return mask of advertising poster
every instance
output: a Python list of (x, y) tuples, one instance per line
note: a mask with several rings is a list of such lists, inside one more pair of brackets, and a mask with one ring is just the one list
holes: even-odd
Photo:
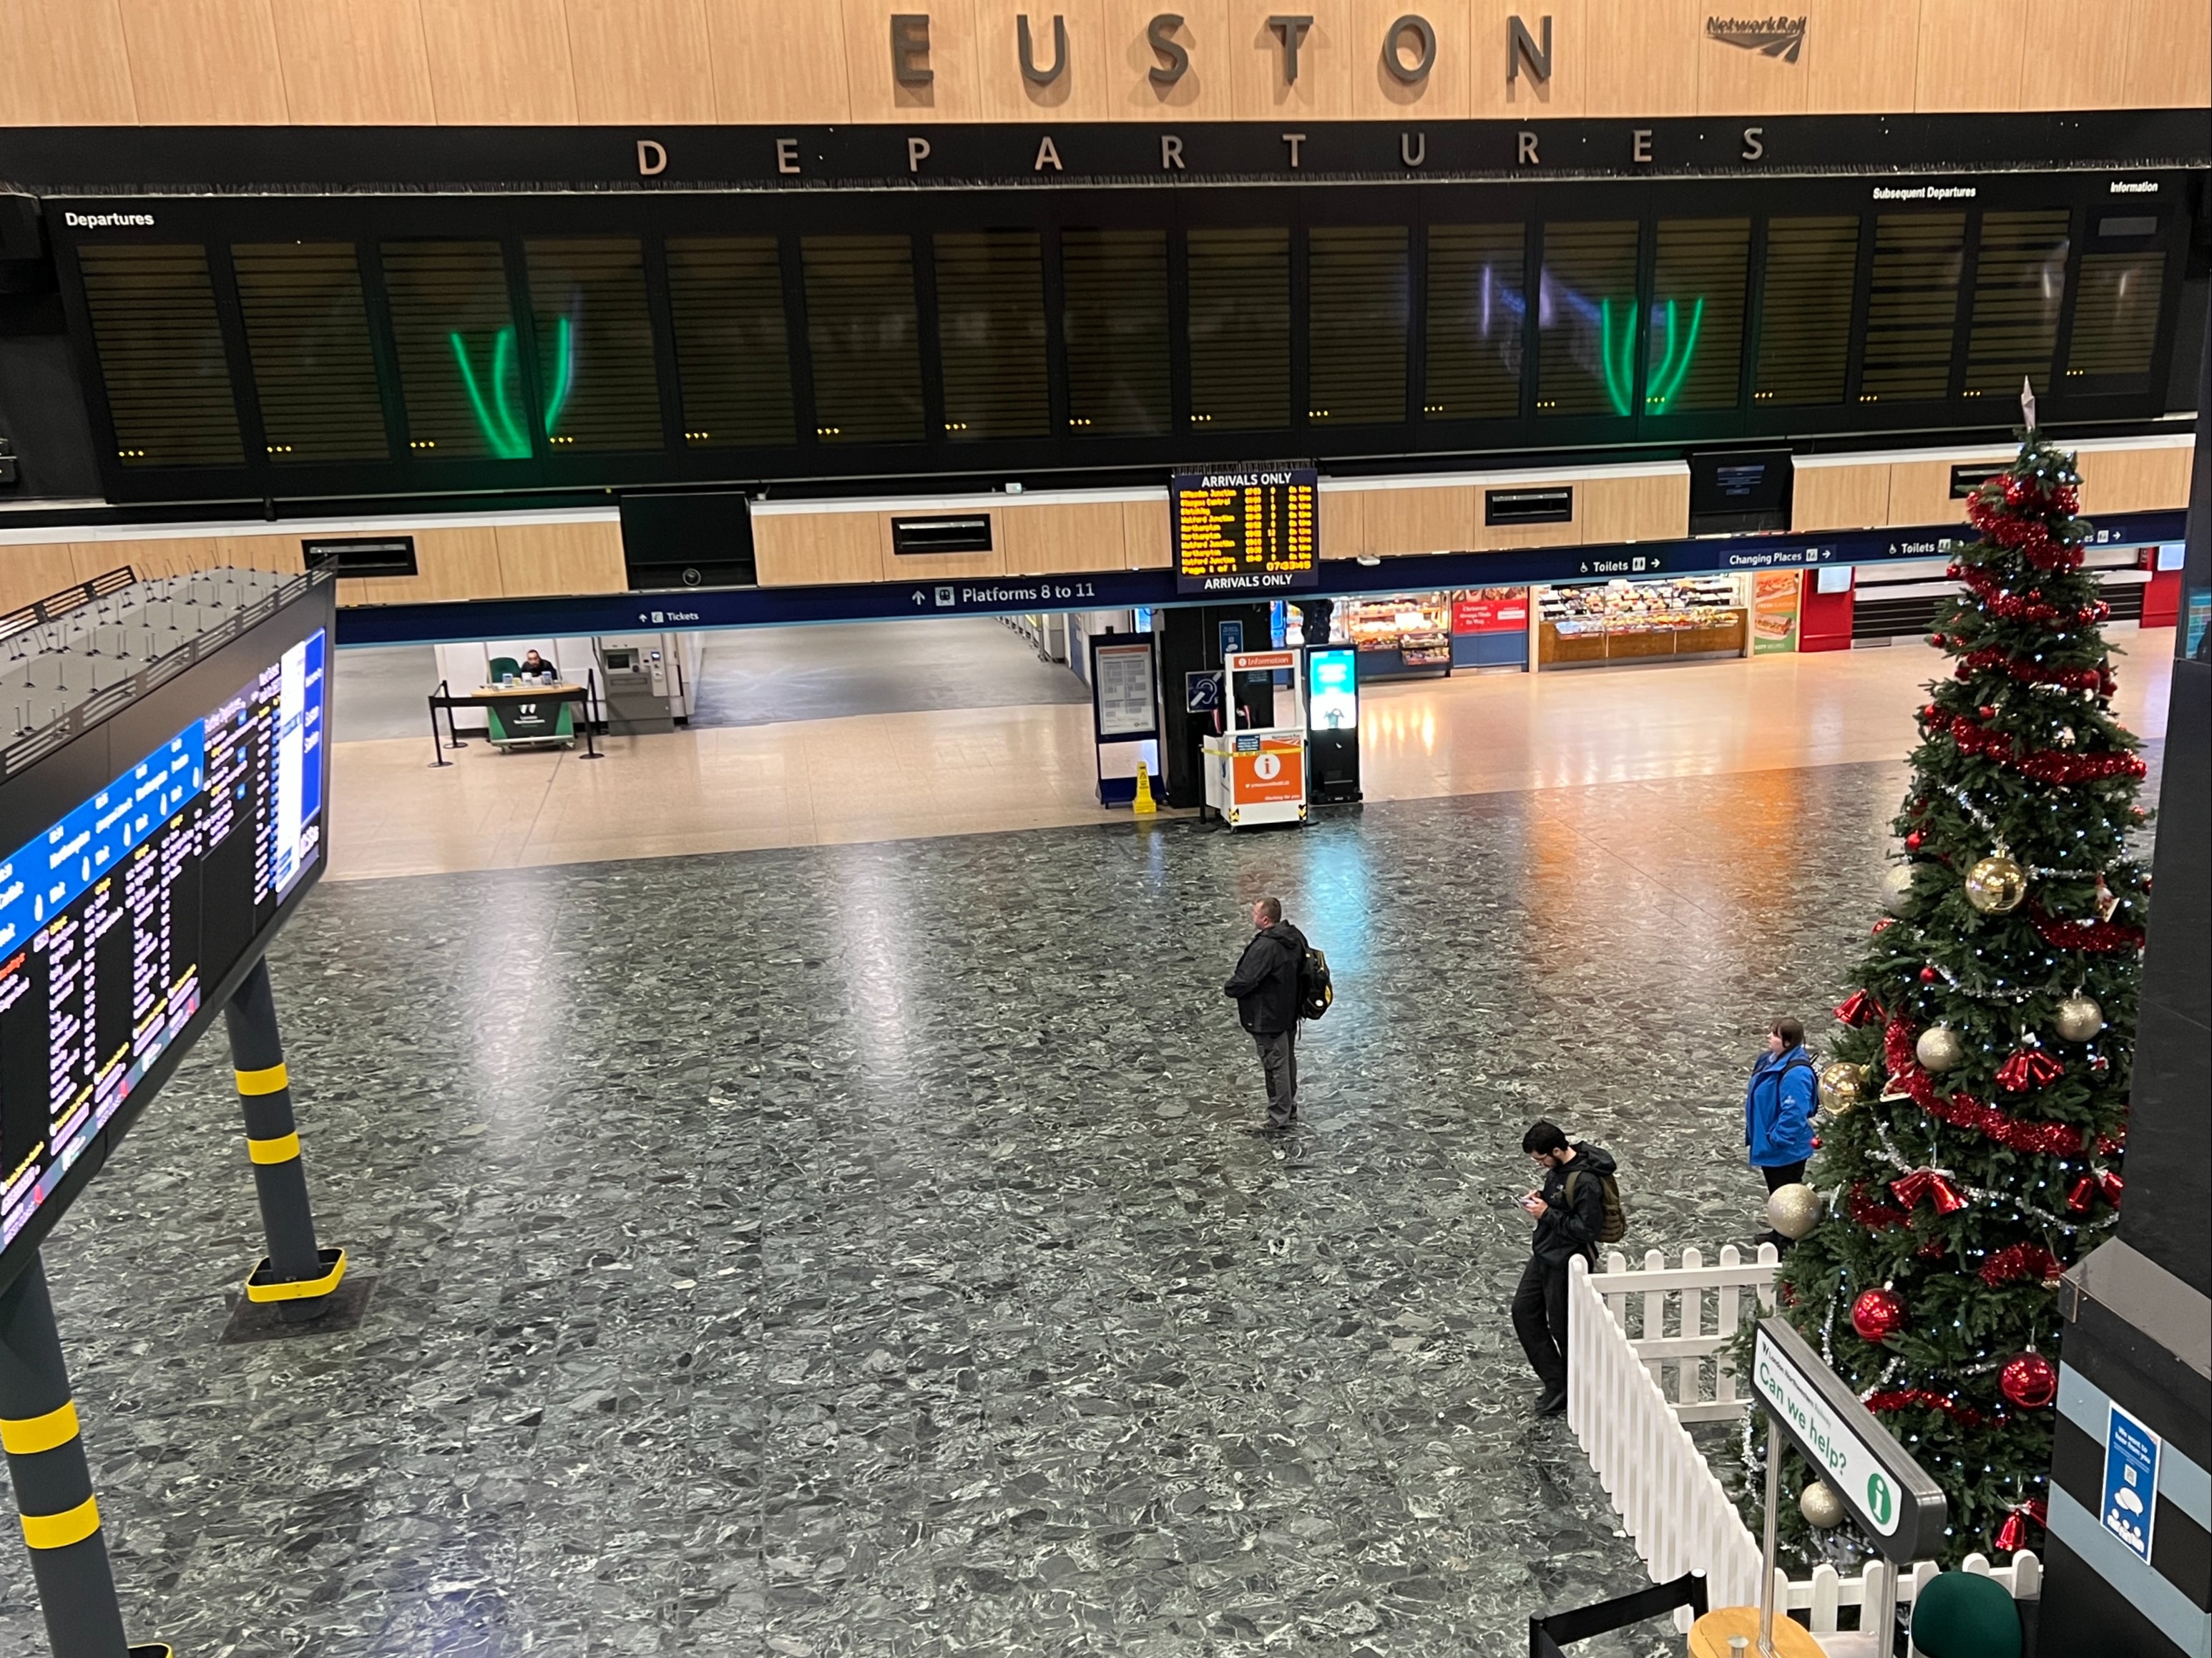
[(1455, 595), (1452, 609), (1451, 631), (1456, 635), (1466, 635), (1526, 631), (1528, 619), (1528, 589), (1516, 587), (1466, 589)]
[(1792, 652), (1797, 649), (1801, 579), (1796, 570), (1759, 571), (1756, 573), (1752, 620), (1754, 655)]

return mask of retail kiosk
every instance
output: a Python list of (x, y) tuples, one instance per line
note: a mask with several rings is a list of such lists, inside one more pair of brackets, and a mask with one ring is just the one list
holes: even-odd
[(1274, 650), (1231, 653), (1224, 658), (1225, 696), (1219, 714), (1220, 731), (1203, 744), (1206, 803), (1232, 828), (1306, 821), (1307, 814), (1307, 742), (1303, 650), (1291, 647)]

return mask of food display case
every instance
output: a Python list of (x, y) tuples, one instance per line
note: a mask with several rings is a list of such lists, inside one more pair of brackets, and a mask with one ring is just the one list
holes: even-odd
[(1749, 602), (1740, 577), (1713, 575), (1640, 582), (1621, 581), (1538, 589), (1538, 667), (1589, 666), (1669, 659), (1741, 656), (1749, 636)]
[(1358, 674), (1363, 680), (1403, 677), (1448, 676), (1452, 664), (1450, 594), (1441, 592), (1352, 600), (1339, 606), (1332, 619), (1332, 639), (1352, 644), (1359, 653)]

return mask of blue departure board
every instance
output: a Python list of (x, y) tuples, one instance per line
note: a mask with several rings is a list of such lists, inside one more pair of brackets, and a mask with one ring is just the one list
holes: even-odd
[(320, 857), (327, 759), (325, 725), (327, 633), (319, 630), (0, 863), (0, 1249), (14, 1243), (265, 927)]

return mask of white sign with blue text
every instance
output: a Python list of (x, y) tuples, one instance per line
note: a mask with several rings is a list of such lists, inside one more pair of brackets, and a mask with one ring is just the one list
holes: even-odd
[(2161, 1438), (2117, 1405), (2110, 1406), (2100, 1508), (2100, 1524), (2137, 1558), (2148, 1565), (2151, 1558)]

